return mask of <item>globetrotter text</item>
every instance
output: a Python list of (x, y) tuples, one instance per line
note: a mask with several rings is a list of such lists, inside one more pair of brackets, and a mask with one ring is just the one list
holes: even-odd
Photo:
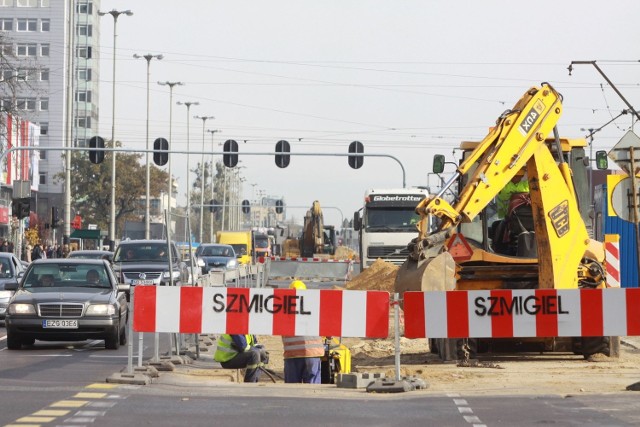
[(490, 297), (479, 297), (475, 298), (474, 303), (476, 308), (475, 314), (480, 316), (527, 315), (546, 314), (550, 315), (565, 314), (570, 314), (562, 309), (562, 303), (561, 296), (557, 295), (547, 295), (545, 296), (515, 296), (511, 298), (488, 296)]
[(304, 296), (296, 295), (289, 295), (281, 296), (256, 294), (249, 298), (243, 295), (215, 293), (213, 297), (213, 310), (217, 313), (225, 312), (230, 313), (259, 313), (266, 312), (271, 313), (310, 315), (311, 311), (305, 311), (304, 306)]

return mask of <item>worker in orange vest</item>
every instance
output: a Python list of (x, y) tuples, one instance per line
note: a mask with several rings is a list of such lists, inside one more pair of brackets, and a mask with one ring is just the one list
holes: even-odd
[[(284, 358), (284, 369), (285, 383), (300, 383), (321, 384), (321, 359), (324, 355), (324, 344), (321, 338), (317, 336), (283, 336)], [(289, 285), (289, 289), (306, 290), (306, 285), (301, 280), (295, 280)]]

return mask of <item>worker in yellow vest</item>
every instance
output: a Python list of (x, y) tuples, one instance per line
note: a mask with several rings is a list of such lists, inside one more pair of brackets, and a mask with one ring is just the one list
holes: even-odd
[(214, 360), (220, 363), (223, 369), (246, 369), (244, 378), (244, 382), (259, 382), (260, 372), (259, 368), (268, 362), (268, 354), (262, 345), (258, 345), (255, 335), (239, 335), (221, 334), (217, 341), (217, 348), (214, 356)]
[[(321, 384), (321, 357), (324, 356), (324, 344), (321, 338), (317, 336), (283, 336), (284, 358), (284, 369), (285, 383), (302, 383)], [(305, 290), (306, 286), (303, 281), (295, 280), (289, 285), (290, 289)]]

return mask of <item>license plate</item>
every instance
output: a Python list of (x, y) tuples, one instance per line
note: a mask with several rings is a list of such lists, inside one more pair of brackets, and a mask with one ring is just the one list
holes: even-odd
[(78, 329), (78, 320), (68, 320), (56, 319), (54, 320), (43, 320), (43, 328), (47, 328), (68, 329)]
[(154, 284), (154, 281), (152, 280), (132, 280), (132, 285), (150, 285)]

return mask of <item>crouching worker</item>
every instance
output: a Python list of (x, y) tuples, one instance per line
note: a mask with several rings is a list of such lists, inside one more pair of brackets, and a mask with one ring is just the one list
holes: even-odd
[(258, 382), (261, 372), (259, 368), (268, 362), (268, 353), (262, 345), (257, 344), (257, 338), (253, 335), (236, 335), (222, 334), (217, 341), (217, 348), (214, 356), (214, 360), (220, 363), (223, 369), (246, 369), (244, 378), (244, 382)]
[[(321, 384), (321, 359), (324, 355), (324, 344), (321, 338), (317, 336), (283, 336), (283, 350), (285, 383), (300, 383)], [(305, 290), (306, 286), (302, 281), (296, 280), (289, 285), (289, 289)]]

